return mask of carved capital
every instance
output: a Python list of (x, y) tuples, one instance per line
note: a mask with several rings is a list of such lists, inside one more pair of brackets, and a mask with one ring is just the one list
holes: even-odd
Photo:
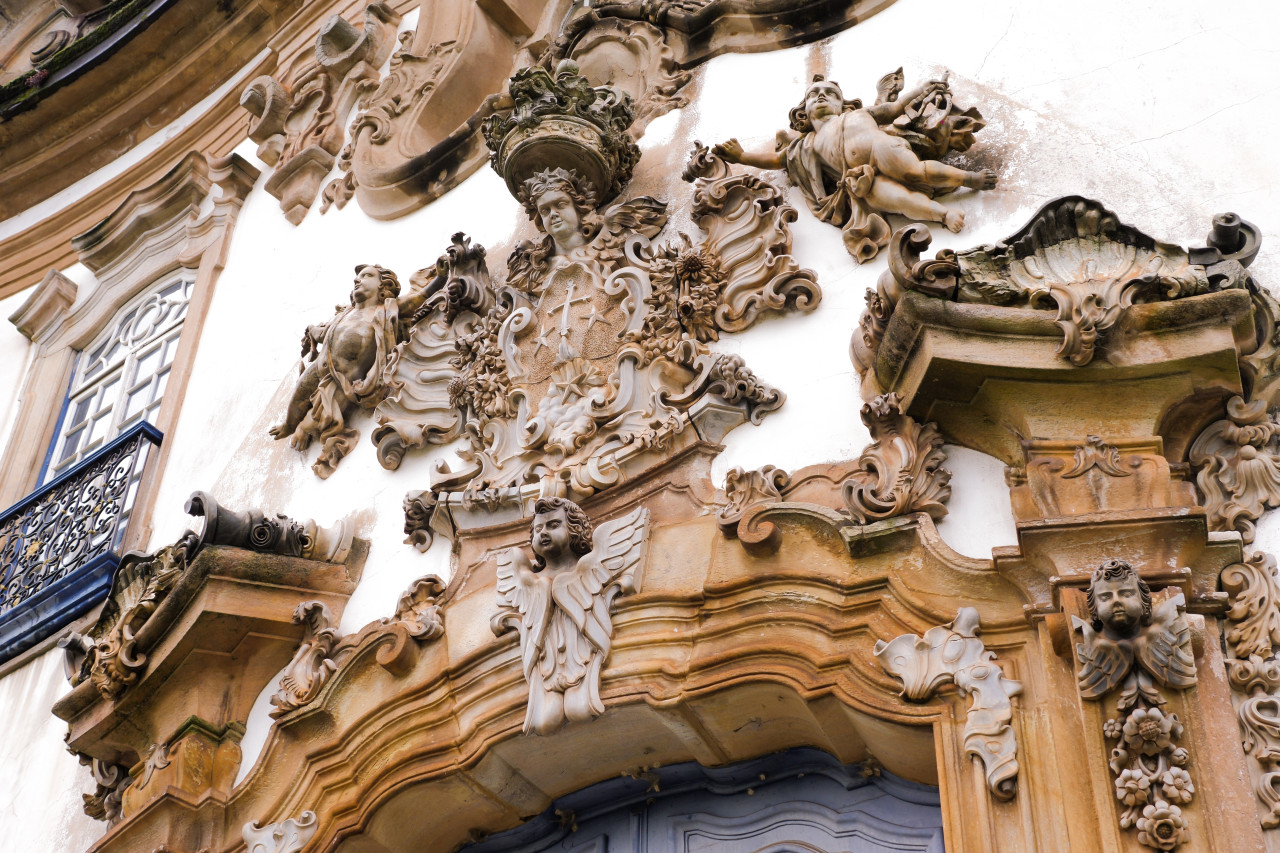
[(57, 270), (52, 268), (20, 307), (9, 317), (9, 321), (28, 339), (36, 341), (53, 328), (75, 301), (77, 293), (77, 285)]

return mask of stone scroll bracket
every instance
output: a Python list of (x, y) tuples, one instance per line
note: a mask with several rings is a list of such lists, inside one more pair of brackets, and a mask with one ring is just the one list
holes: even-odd
[(934, 697), (946, 685), (954, 685), (961, 696), (971, 700), (966, 715), (963, 735), (965, 754), (982, 762), (989, 792), (997, 799), (1008, 800), (1016, 796), (1018, 767), (1016, 736), (1011, 725), (1013, 711), (1012, 698), (1022, 693), (1022, 683), (1005, 677), (993, 654), (977, 636), (980, 618), (976, 609), (964, 606), (951, 623), (929, 629), (924, 635), (904, 634), (888, 642), (878, 640), (873, 652), (884, 671), (902, 683), (901, 695), (910, 702), (925, 702)]

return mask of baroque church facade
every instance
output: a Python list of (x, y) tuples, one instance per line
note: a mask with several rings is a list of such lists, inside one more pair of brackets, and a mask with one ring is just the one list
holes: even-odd
[(1280, 358), (1275, 170), (1265, 150), (1277, 14), (1265, 4), (953, 4), (924, 0), (450, 0), (327, 4), (282, 0), (0, 0), (0, 403), (0, 703), (8, 719), (0, 825), (11, 849), (111, 853), (397, 853), (413, 851), (1280, 851)]

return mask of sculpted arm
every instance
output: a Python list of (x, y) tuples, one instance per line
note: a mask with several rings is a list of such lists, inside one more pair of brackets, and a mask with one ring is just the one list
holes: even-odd
[(929, 81), (900, 96), (897, 100), (879, 104), (865, 108), (878, 124), (889, 124), (904, 113), (907, 108), (921, 99), (947, 90), (947, 85), (946, 81)]
[(437, 262), (435, 267), (418, 271), (410, 279), (408, 293), (397, 298), (400, 318), (407, 320), (413, 316), (426, 300), (444, 287), (448, 277), (447, 257), (442, 256)]
[(779, 131), (776, 146), (747, 151), (735, 137), (714, 147), (713, 152), (728, 162), (737, 163), (764, 169), (782, 169), (784, 165), (781, 150), (790, 141), (792, 134), (786, 131)]

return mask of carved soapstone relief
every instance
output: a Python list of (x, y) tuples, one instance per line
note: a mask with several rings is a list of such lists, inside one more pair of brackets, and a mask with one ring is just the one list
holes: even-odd
[(898, 214), (917, 221), (940, 223), (954, 233), (964, 228), (964, 214), (933, 199), (962, 187), (977, 190), (994, 189), (998, 176), (991, 170), (967, 171), (938, 161), (947, 153), (968, 151), (985, 123), (977, 109), (959, 109), (946, 79), (930, 81), (904, 94), (902, 72), (900, 68), (880, 80), (878, 102), (866, 108), (859, 99), (846, 100), (839, 85), (816, 75), (800, 103), (790, 111), (790, 129), (779, 131), (774, 147), (748, 152), (734, 139), (716, 146), (716, 153), (730, 161), (766, 169), (785, 169), (790, 182), (801, 190), (815, 216), (842, 228), (844, 246), (858, 264), (874, 258), (891, 237), (885, 215)]
[(429, 575), (418, 579), (401, 595), (393, 617), (376, 620), (355, 633), (339, 637), (337, 624), (327, 607), (320, 601), (302, 601), (294, 611), (293, 622), (305, 626), (304, 636), (292, 659), (283, 672), (276, 692), (268, 701), (275, 708), (268, 714), (277, 719), (312, 703), (335, 673), (348, 663), (360, 648), (372, 644), (390, 645), (394, 652), (389, 656), (378, 655), (377, 662), (396, 675), (404, 675), (410, 668), (413, 658), (402, 653), (397, 634), (424, 644), (443, 636), (444, 626), (440, 600), (446, 586), (438, 576)]
[(1231, 242), (1225, 237), (1207, 247), (1189, 250), (1163, 243), (1124, 223), (1101, 203), (1075, 195), (1048, 202), (1020, 231), (1000, 242), (958, 252), (943, 249), (932, 260), (919, 258), (932, 239), (926, 226), (912, 225), (895, 232), (891, 241), (889, 268), (880, 278), (876, 289), (867, 293), (867, 307), (851, 345), (852, 358), (864, 379), (871, 370), (897, 301), (909, 289), (942, 299), (1004, 307), (1052, 310), (1063, 338), (1057, 354), (1076, 366), (1085, 366), (1105, 351), (1109, 335), (1133, 304), (1176, 300), (1222, 290), (1247, 288), (1273, 325), (1259, 337), (1259, 353), (1243, 359), (1255, 376), (1266, 369), (1260, 362), (1264, 352), (1274, 356), (1275, 345), (1264, 344), (1274, 332), (1275, 302), (1255, 286), (1245, 269), (1257, 253), (1258, 229), (1231, 214), (1215, 218), (1215, 223), (1230, 217), (1235, 224), (1236, 250), (1228, 253), (1217, 248)]
[(1100, 700), (1118, 690), (1116, 706), (1119, 715), (1104, 721), (1104, 736), (1114, 744), (1109, 764), (1114, 777), (1115, 795), (1123, 806), (1119, 825), (1124, 829), (1137, 828), (1138, 843), (1153, 850), (1174, 850), (1189, 838), (1181, 808), (1192, 800), (1196, 788), (1186, 768), (1189, 757), (1186, 749), (1176, 745), (1184, 730), (1177, 716), (1163, 707), (1168, 703), (1157, 685), (1180, 690), (1196, 685), (1190, 627), (1182, 613), (1184, 598), (1180, 592), (1154, 606), (1151, 590), (1135, 569), (1124, 561), (1108, 560), (1092, 574), (1087, 599), (1090, 621), (1072, 617), (1074, 629), (1081, 632), (1083, 641), (1076, 646), (1080, 693), (1087, 700)]
[(401, 296), (401, 286), (395, 273), (377, 265), (358, 265), (349, 306), (337, 306), (334, 318), (326, 323), (308, 326), (303, 335), (302, 349), (305, 365), (289, 402), (284, 421), (269, 431), (275, 439), (289, 438), (292, 447), (304, 452), (314, 439), (321, 442), (321, 450), (312, 470), (323, 479), (331, 475), (339, 463), (354, 447), (360, 431), (347, 425), (350, 417), (359, 408), (372, 409), (387, 397), (397, 347), (406, 337), (406, 324), (433, 291), (427, 284), (415, 276), (410, 293)]
[(299, 853), (318, 831), (318, 819), (315, 812), (308, 810), (302, 812), (299, 817), (261, 826), (255, 821), (247, 822), (242, 829), (242, 836), (247, 847), (247, 853)]
[(1222, 571), (1221, 583), (1231, 599), (1227, 619), (1234, 624), (1225, 632), (1228, 679), (1233, 689), (1243, 749), (1254, 760), (1253, 787), (1262, 807), (1261, 826), (1269, 830), (1280, 826), (1280, 659), (1276, 658), (1280, 645), (1280, 595), (1275, 559), (1268, 554), (1256, 551), (1242, 563), (1231, 565)]
[(942, 449), (943, 439), (934, 423), (921, 425), (902, 411), (899, 394), (889, 393), (877, 397), (862, 407), (861, 418), (870, 431), (873, 441), (859, 457), (858, 466), (844, 483), (843, 496), (847, 510), (856, 521), (863, 524), (916, 512), (926, 512), (937, 521), (947, 513), (945, 503), (950, 496), (950, 472), (941, 466), (946, 457)]
[(912, 702), (926, 702), (947, 684), (954, 684), (962, 697), (971, 699), (965, 722), (963, 737), (966, 755), (978, 758), (983, 764), (988, 787), (992, 795), (1005, 801), (1016, 795), (1018, 766), (1016, 737), (1012, 727), (1012, 698), (1022, 693), (1022, 683), (1005, 677), (993, 654), (977, 636), (980, 618), (975, 608), (959, 608), (956, 619), (947, 625), (931, 628), (923, 636), (904, 634), (888, 642), (878, 640), (873, 652), (884, 671), (903, 683), (902, 696)]
[(562, 498), (542, 498), (536, 503), (531, 535), (532, 563), (521, 548), (509, 548), (497, 555), (498, 613), (493, 617), (492, 628), (498, 636), (514, 628), (518, 631), (522, 668), (530, 691), (524, 727), (525, 734), (550, 734), (568, 722), (586, 722), (605, 712), (600, 693), (601, 671), (609, 656), (613, 636), (612, 607), (617, 596), (640, 590), (650, 514), (644, 506), (595, 527), (576, 503)]
[(267, 75), (253, 80), (241, 96), (240, 104), (253, 115), (249, 129), (249, 138), (259, 143), (258, 156), (276, 169), (264, 185), (269, 193), (278, 199), (287, 219), (296, 226), (306, 215), (344, 142), (343, 125), (356, 102), (371, 92), (378, 83), (380, 65), (387, 59), (400, 14), (381, 2), (372, 3), (365, 8), (363, 28), (358, 30), (339, 15), (332, 16), (320, 30), (312, 57), (297, 68), (286, 85)]
[(1255, 523), (1265, 510), (1280, 507), (1280, 427), (1264, 399), (1247, 403), (1238, 395), (1228, 400), (1226, 407), (1227, 418), (1213, 423), (1204, 430), (1192, 445), (1188, 459), (1196, 469), (1196, 482), (1212, 530), (1238, 530), (1247, 544), (1255, 539)]
[(131, 552), (123, 557), (97, 622), (83, 635), (72, 632), (58, 642), (65, 652), (67, 676), (73, 687), (89, 679), (105, 699), (116, 699), (138, 680), (148, 663), (147, 649), (138, 649), (136, 635), (164, 600), (199, 552), (207, 545), (226, 546), (332, 562), (345, 561), (351, 545), (351, 532), (342, 524), (322, 529), (313, 521), (298, 522), (283, 515), (269, 516), (257, 510), (234, 512), (219, 506), (213, 497), (203, 492), (194, 492), (185, 504), (187, 513), (205, 519), (201, 533), (188, 532), (175, 543), (150, 554)]

